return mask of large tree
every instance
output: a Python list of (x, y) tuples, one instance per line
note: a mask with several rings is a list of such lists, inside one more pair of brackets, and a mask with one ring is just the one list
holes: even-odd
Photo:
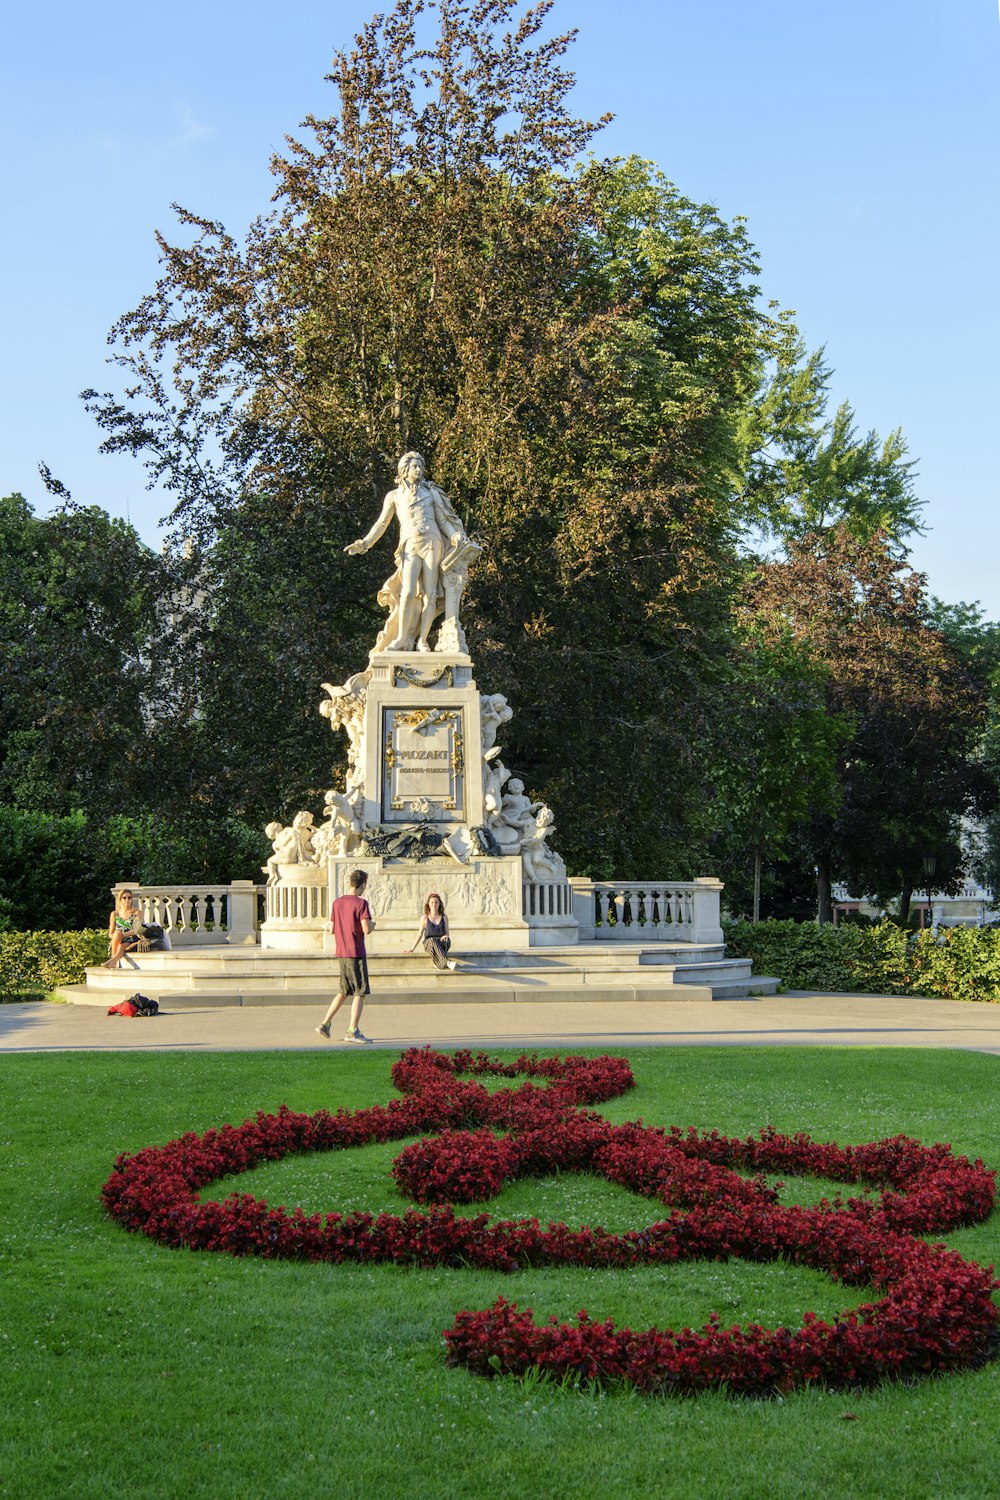
[(157, 602), (164, 590), (163, 566), (129, 526), (94, 507), (79, 507), (68, 501), (47, 518), (36, 517), (22, 495), (0, 499), (0, 573), (4, 581), (0, 602), (0, 802), (61, 816), (80, 808), (104, 813), (128, 807), (141, 797), (146, 777), (144, 754), (154, 665), (150, 653), (157, 631)]
[[(928, 613), (928, 624), (943, 635), (988, 696), (988, 707), (984, 729), (978, 749), (978, 760), (984, 776), (1000, 794), (1000, 623), (988, 620), (979, 604), (960, 603), (952, 606), (933, 598)], [(994, 893), (1000, 893), (1000, 811), (995, 807), (985, 816), (970, 822), (964, 831), (968, 872)]]
[[(208, 626), (196, 658), (209, 683), (200, 701), (207, 723), (229, 721), (227, 763), (248, 765), (247, 731), (274, 718), (263, 698), (284, 673), (289, 741), (281, 792), (316, 784), (320, 749), (299, 715), (317, 680), (360, 666), (377, 629), (376, 590), (390, 567), (383, 552), (346, 560), (341, 548), (371, 520), (402, 450), (416, 446), (486, 546), (469, 586), (470, 639), (482, 687), (506, 691), (518, 713), (506, 738), (507, 756), (554, 805), (570, 865), (633, 874), (696, 866), (707, 835), (699, 807), (705, 729), (717, 706), (746, 419), (774, 330), (756, 306), (755, 259), (742, 228), (685, 199), (644, 162), (578, 162), (596, 128), (568, 112), (567, 36), (545, 37), (548, 3), (525, 11), (513, 0), (441, 0), (435, 36), (418, 0), (400, 0), (332, 61), (337, 110), (275, 160), (276, 206), (240, 243), (217, 222), (180, 210), (181, 240), (160, 239), (164, 270), (157, 288), (113, 332), (126, 390), (89, 398), (110, 448), (137, 452), (176, 497), (175, 523), (200, 546)], [(247, 716), (225, 707), (223, 663), (241, 629), (258, 624), (251, 659), (268, 658)], [(246, 613), (245, 577), (265, 577), (287, 614), (254, 622)], [(294, 540), (302, 524), (319, 543), (311, 554)]]
[(960, 819), (989, 809), (996, 794), (975, 754), (986, 711), (986, 693), (941, 632), (928, 627), (925, 578), (907, 567), (905, 553), (882, 533), (861, 541), (843, 525), (789, 543), (787, 560), (761, 566), (746, 592), (743, 609), (757, 631), (776, 642), (791, 636), (825, 665), (827, 707), (853, 724), (836, 762), (837, 810), (817, 812), (803, 824), (802, 835), (818, 872), (820, 920), (830, 920), (832, 884), (839, 877), (857, 891), (900, 894), (904, 919), (912, 890), (924, 887), (924, 858), (935, 857), (938, 889), (947, 890), (961, 878)]
[(725, 878), (730, 912), (749, 908), (754, 923), (760, 919), (762, 877), (765, 861), (784, 862), (793, 851), (797, 828), (814, 817), (837, 812), (839, 793), (837, 766), (839, 752), (851, 736), (852, 722), (844, 713), (831, 710), (828, 700), (828, 670), (809, 645), (774, 627), (773, 617), (763, 624), (751, 615), (743, 613), (744, 634), (733, 660), (733, 712), (720, 724), (714, 784), (713, 812), (718, 828), (717, 846)]

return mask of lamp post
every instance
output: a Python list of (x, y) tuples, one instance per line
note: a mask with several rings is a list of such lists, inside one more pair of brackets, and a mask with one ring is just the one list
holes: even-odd
[(931, 884), (936, 868), (936, 858), (934, 854), (928, 853), (923, 856), (922, 861), (923, 871), (925, 876), (926, 894), (927, 901), (926, 912), (927, 924), (932, 926)]

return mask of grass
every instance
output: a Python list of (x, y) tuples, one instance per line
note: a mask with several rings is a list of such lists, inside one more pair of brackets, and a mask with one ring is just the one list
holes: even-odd
[[(362, 1105), (391, 1098), (390, 1053), (68, 1054), (5, 1056), (0, 1128), (4, 1217), (0, 1249), (0, 1496), (126, 1497), (443, 1497), (486, 1490), (494, 1497), (698, 1496), (698, 1500), (783, 1500), (787, 1497), (990, 1497), (1000, 1494), (995, 1457), (1000, 1439), (1000, 1363), (966, 1374), (859, 1393), (806, 1392), (780, 1401), (736, 1401), (714, 1394), (681, 1401), (575, 1391), (539, 1382), (483, 1381), (444, 1366), (441, 1332), (460, 1307), (484, 1307), (501, 1293), (546, 1315), (573, 1316), (580, 1308), (636, 1326), (701, 1324), (714, 1309), (727, 1321), (797, 1322), (808, 1309), (827, 1316), (864, 1298), (801, 1268), (728, 1263), (625, 1272), (552, 1270), (514, 1274), (274, 1264), (165, 1250), (106, 1221), (97, 1196), (116, 1154), (287, 1103), (295, 1109)], [(848, 1143), (903, 1131), (1000, 1165), (997, 1059), (971, 1052), (758, 1048), (629, 1050), (638, 1090), (603, 1107), (607, 1117), (745, 1132), (764, 1124)], [(248, 1174), (238, 1185), (277, 1202), (314, 1209), (403, 1208), (387, 1170), (397, 1145), (292, 1159)], [(493, 1212), (633, 1228), (656, 1217), (651, 1205), (602, 1180), (566, 1176), (515, 1184), (488, 1206)], [(989, 1223), (951, 1234), (948, 1244), (980, 1262), (1000, 1262), (999, 1212)], [(822, 1184), (789, 1182), (785, 1200), (814, 1201)]]

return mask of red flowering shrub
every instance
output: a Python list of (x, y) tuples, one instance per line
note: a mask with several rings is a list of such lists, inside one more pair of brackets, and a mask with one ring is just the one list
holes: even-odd
[[(486, 1376), (537, 1369), (590, 1382), (628, 1381), (644, 1392), (683, 1392), (718, 1386), (737, 1392), (784, 1390), (810, 1382), (852, 1386), (910, 1373), (952, 1369), (986, 1357), (996, 1336), (992, 1272), (913, 1236), (982, 1220), (993, 1210), (995, 1173), (939, 1144), (927, 1147), (904, 1137), (845, 1147), (767, 1130), (745, 1140), (633, 1123), (617, 1126), (584, 1110), (634, 1086), (625, 1060), (524, 1057), (505, 1065), (481, 1053), (442, 1054), (412, 1048), (393, 1066), (393, 1078), (404, 1097), (370, 1109), (301, 1115), (287, 1109), (120, 1157), (102, 1191), (103, 1203), (123, 1225), (171, 1246), (312, 1261), (384, 1261), (413, 1265), (465, 1265), (500, 1270), (547, 1265), (618, 1267), (702, 1259), (789, 1260), (820, 1269), (839, 1282), (871, 1286), (879, 1299), (826, 1323), (808, 1313), (800, 1329), (722, 1326), (714, 1315), (702, 1331), (631, 1330), (579, 1316), (575, 1324), (543, 1323), (501, 1298), (489, 1311), (459, 1313), (446, 1338), (450, 1360)], [(400, 1188), (432, 1208), (391, 1215), (287, 1212), (244, 1194), (202, 1204), (195, 1195), (208, 1183), (296, 1152), (328, 1150), (402, 1138), (423, 1131), (441, 1132), (403, 1149), (392, 1170)], [(515, 1176), (592, 1171), (668, 1206), (666, 1220), (620, 1235), (593, 1228), (455, 1215), (449, 1204), (489, 1197)], [(811, 1173), (867, 1188), (867, 1194), (809, 1208), (781, 1206), (759, 1173)], [(492, 1093), (457, 1074), (547, 1079)]]
[(512, 1142), (486, 1131), (466, 1132), (450, 1131), (437, 1137), (428, 1137), (405, 1148), (393, 1163), (393, 1175), (401, 1190), (418, 1202), (441, 1203), (467, 1203), (495, 1196), (514, 1174), (516, 1162)]

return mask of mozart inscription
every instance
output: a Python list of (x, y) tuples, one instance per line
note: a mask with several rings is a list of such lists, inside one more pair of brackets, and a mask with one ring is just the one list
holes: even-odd
[(383, 822), (412, 822), (422, 818), (437, 823), (461, 823), (465, 820), (463, 715), (461, 708), (419, 709), (385, 706), (383, 713), (382, 735), (383, 757)]

